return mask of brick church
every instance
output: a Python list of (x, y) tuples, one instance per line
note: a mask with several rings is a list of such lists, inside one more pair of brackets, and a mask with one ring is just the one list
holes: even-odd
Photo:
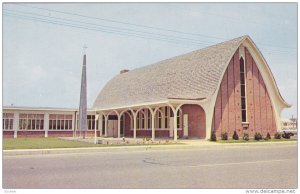
[[(192, 138), (209, 139), (213, 131), (219, 138), (223, 132), (227, 132), (230, 137), (235, 130), (241, 137), (245, 132), (252, 136), (259, 131), (264, 137), (268, 132), (272, 135), (281, 129), (280, 114), (283, 109), (290, 107), (281, 96), (269, 66), (259, 50), (249, 36), (243, 36), (235, 39), (168, 59), (154, 64), (131, 70), (123, 70), (106, 84), (97, 97), (92, 108), (88, 110), (90, 120), (89, 129), (93, 135), (93, 129), (97, 131), (97, 136), (122, 137), (148, 137), (153, 139), (158, 138), (171, 138), (175, 139), (188, 137)], [(4, 107), (3, 124), (4, 134), (16, 137), (19, 132), (23, 133), (21, 115), (29, 120), (28, 114), (34, 114), (39, 113), (38, 118), (43, 121), (43, 126), (36, 129), (36, 120), (34, 130), (31, 117), (31, 129), (26, 129), (32, 133), (48, 134), (70, 136), (76, 133), (78, 110), (58, 110), (54, 109), (48, 110), (42, 108), (34, 110), (28, 110), (24, 108), (16, 108)], [(65, 118), (68, 118), (68, 124), (65, 130)], [(56, 118), (50, 122), (48, 118)], [(63, 122), (63, 130), (56, 128), (61, 128)], [(59, 116), (63, 121), (58, 120)], [(64, 117), (60, 115), (70, 115)], [(8, 119), (9, 123), (5, 124)], [(55, 119), (55, 127), (53, 124)]]
[[(272, 136), (280, 127), (280, 114), (282, 109), (290, 106), (283, 100), (269, 66), (256, 46), (249, 36), (244, 36), (235, 39), (166, 60), (130, 71), (123, 71), (108, 82), (98, 96), (93, 107), (103, 112), (106, 117), (111, 114), (118, 116), (114, 119), (124, 121), (122, 133), (126, 136), (151, 136), (182, 137), (186, 136), (209, 139), (211, 131), (215, 131), (216, 135), (220, 136), (222, 132), (226, 132), (231, 136), (235, 130), (239, 135), (247, 133), (252, 137), (256, 131), (265, 135), (268, 131)], [(121, 131), (116, 131), (113, 135), (118, 136)]]

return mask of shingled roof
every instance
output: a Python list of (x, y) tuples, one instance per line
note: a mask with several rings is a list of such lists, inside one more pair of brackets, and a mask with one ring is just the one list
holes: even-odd
[(119, 107), (132, 106), (136, 104), (149, 103), (167, 100), (171, 98), (188, 99), (200, 99), (204, 98), (209, 99), (214, 93), (218, 87), (219, 82), (222, 78), (222, 74), (227, 67), (228, 63), (232, 56), (239, 46), (248, 36), (243, 36), (238, 38), (185, 54), (178, 56), (150, 65), (135, 69), (123, 74), (119, 74), (109, 81), (99, 94), (94, 103), (93, 108), (102, 109), (107, 109)]

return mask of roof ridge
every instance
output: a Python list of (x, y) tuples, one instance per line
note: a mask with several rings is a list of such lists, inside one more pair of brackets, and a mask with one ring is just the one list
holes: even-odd
[(249, 35), (244, 35), (230, 40), (224, 41), (223, 42), (212, 45), (205, 47), (192, 51), (175, 56), (170, 58), (161, 60), (151, 64), (146, 65), (141, 67), (135, 68), (123, 74), (118, 74), (115, 76), (113, 77), (120, 76), (125, 76), (137, 70), (143, 69), (153, 65), (156, 65), (161, 64), (170, 60), (172, 60), (183, 57), (183, 56), (204, 51), (204, 50), (208, 49), (222, 45), (226, 44), (227, 43), (233, 42), (239, 39), (242, 39), (239, 41), (245, 40), (243, 39), (249, 38)]

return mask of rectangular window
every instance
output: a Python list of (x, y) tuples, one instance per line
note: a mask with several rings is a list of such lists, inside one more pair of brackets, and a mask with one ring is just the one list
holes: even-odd
[(32, 120), (32, 128), (33, 130), (36, 129), (36, 122), (35, 124), (36, 120)]
[(105, 118), (102, 114), (102, 134), (104, 134), (105, 130)]
[(68, 125), (68, 129), (71, 130), (72, 128), (72, 120), (68, 120), (69, 124)]
[(178, 109), (177, 116), (177, 128), (180, 128), (180, 111)]
[(140, 127), (140, 117), (139, 119), (140, 115), (140, 113), (139, 111), (136, 119), (136, 128), (139, 129)]
[(147, 126), (148, 124), (148, 129), (152, 128), (151, 127), (151, 120), (152, 116), (150, 111), (148, 108), (148, 116), (147, 117), (148, 121)]
[(12, 113), (3, 113), (3, 130), (13, 130), (13, 124), (14, 118), (13, 120), (14, 114)]
[(61, 130), (61, 121), (59, 120), (57, 120), (57, 129), (60, 130)]
[[(120, 121), (120, 134), (124, 136), (124, 114), (122, 114)], [(98, 123), (97, 121), (96, 126), (98, 129)]]
[(242, 116), (243, 122), (246, 122), (246, 110), (242, 110)]
[(44, 130), (44, 114), (30, 114), (20, 113), (19, 118), (19, 129), (22, 130)]
[(241, 85), (241, 97), (245, 97), (245, 86), (243, 85)]
[(40, 124), (40, 128), (38, 129), (44, 129), (44, 120), (41, 120)]
[[(49, 130), (71, 130), (72, 128), (72, 115), (58, 114), (50, 114), (49, 117)], [(42, 120), (42, 124), (43, 126), (43, 122)]]
[(167, 130), (168, 126), (168, 107), (165, 107), (165, 127)]
[(141, 119), (142, 129), (146, 128), (145, 127), (145, 116), (142, 112), (141, 117), (142, 115)]
[(246, 108), (246, 101), (245, 97), (242, 97), (241, 100), (241, 106), (242, 110), (245, 110)]
[(158, 126), (159, 130), (162, 126), (161, 123), (162, 125), (162, 115), (160, 111), (158, 111)]
[(245, 80), (244, 73), (241, 73), (240, 76), (240, 82), (242, 83), (239, 83), (244, 85), (245, 84)]

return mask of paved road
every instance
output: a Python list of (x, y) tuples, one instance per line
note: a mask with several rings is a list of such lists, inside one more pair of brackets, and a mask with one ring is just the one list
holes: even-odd
[(297, 146), (295, 142), (294, 144), (267, 144), (243, 146), (214, 146), (207, 148), (175, 149), (155, 150), (134, 150), (111, 152), (76, 154), (59, 154), (24, 156), (5, 156), (3, 159), (3, 188), (12, 188), (16, 189), (21, 188), (265, 188), (297, 188)]

